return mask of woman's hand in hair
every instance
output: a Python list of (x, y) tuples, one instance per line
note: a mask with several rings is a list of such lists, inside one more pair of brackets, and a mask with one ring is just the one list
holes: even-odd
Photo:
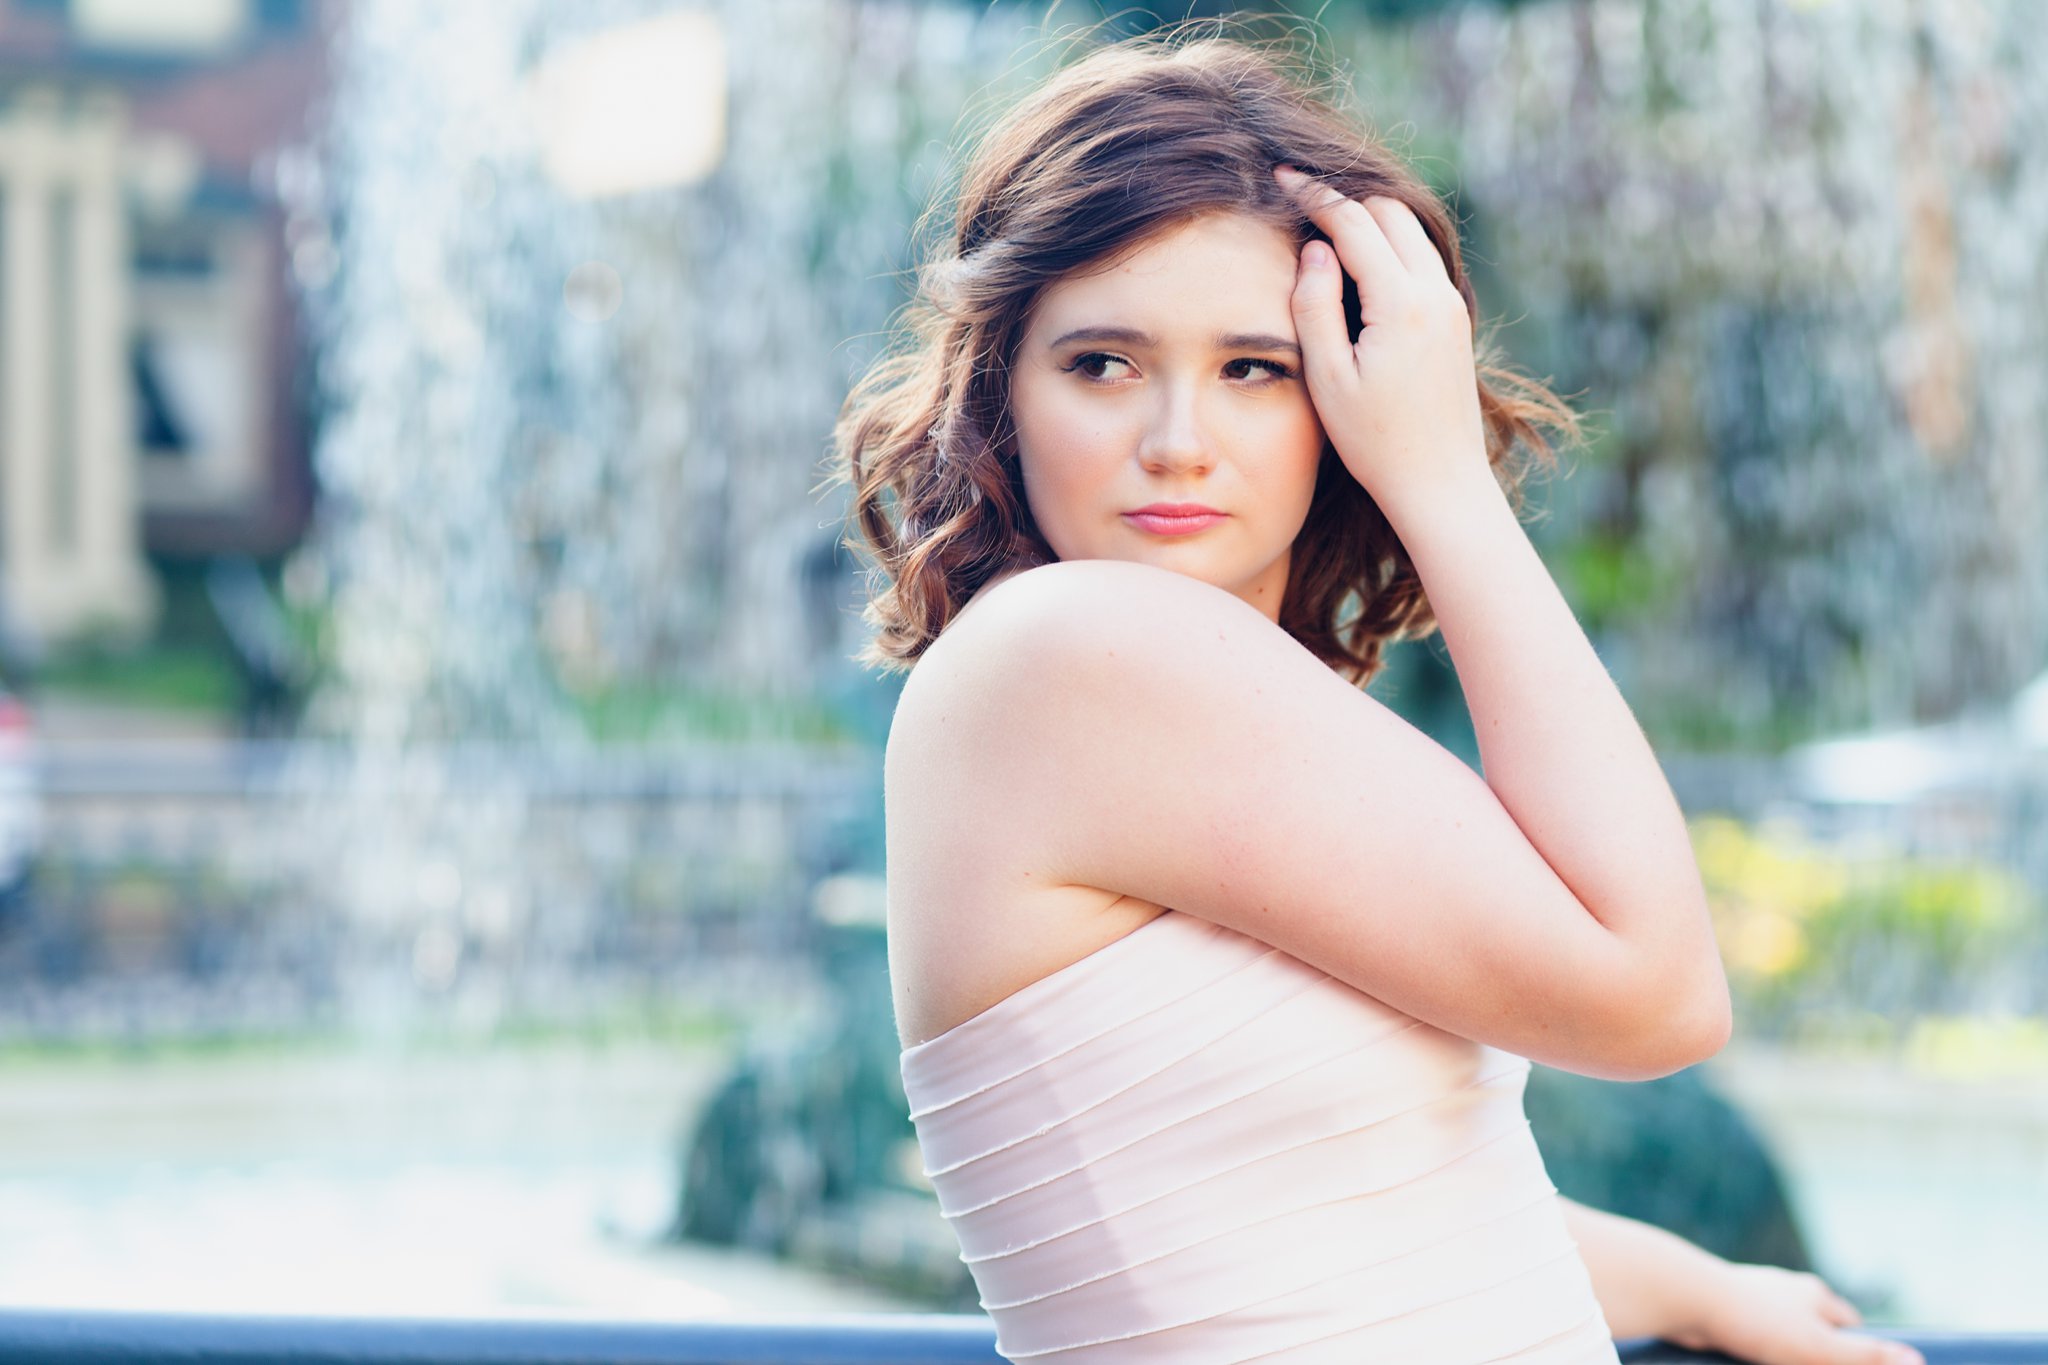
[[(1355, 201), (1287, 166), (1275, 173), (1337, 250), (1333, 261), (1328, 244), (1312, 240), (1301, 249), (1292, 304), (1309, 392), (1325, 431), (1348, 468), (1391, 518), (1411, 504), (1485, 486), (1499, 490), (1491, 475), (1478, 393), (1471, 320), (1462, 295), (1413, 211), (1397, 199), (1381, 196)], [(1355, 341), (1349, 336), (1342, 296), (1345, 272), (1357, 283), (1363, 327)]]

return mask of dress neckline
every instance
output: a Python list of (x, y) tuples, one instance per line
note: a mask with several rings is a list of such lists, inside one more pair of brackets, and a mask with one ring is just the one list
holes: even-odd
[(1034, 999), (1056, 988), (1057, 984), (1089, 965), (1102, 961), (1155, 925), (1170, 918), (1187, 918), (1182, 913), (1169, 907), (1126, 933), (1077, 959), (1021, 987), (972, 1016), (926, 1040), (902, 1049), (901, 1058), (908, 1059), (935, 1050), (965, 1031), (1029, 1005)]

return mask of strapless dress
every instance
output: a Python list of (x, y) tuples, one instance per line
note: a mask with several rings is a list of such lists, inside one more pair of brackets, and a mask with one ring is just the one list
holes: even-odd
[(1528, 1060), (1424, 1024), (1260, 940), (1170, 909), (1123, 937), (901, 1055), (902, 1076), (925, 1168), (1008, 1360), (1077, 1365), (1117, 1362), (1439, 1365), (1617, 1365), (1619, 1357), (1522, 1108)]

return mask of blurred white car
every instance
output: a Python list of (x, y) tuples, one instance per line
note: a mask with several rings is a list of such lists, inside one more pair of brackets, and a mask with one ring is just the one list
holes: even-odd
[(26, 703), (0, 685), (0, 918), (18, 907), (27, 890), (41, 842), (42, 819), (32, 715)]

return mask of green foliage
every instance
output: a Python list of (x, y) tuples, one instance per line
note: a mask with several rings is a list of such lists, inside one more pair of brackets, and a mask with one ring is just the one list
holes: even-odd
[(1767, 755), (1782, 754), (1793, 747), (1824, 736), (1838, 729), (1807, 709), (1783, 706), (1755, 719), (1736, 714), (1710, 697), (1675, 695), (1659, 699), (1652, 710), (1647, 702), (1642, 708), (1642, 724), (1657, 746), (1697, 752), (1743, 752)]
[(127, 647), (94, 638), (53, 656), (38, 673), (38, 689), (47, 694), (69, 695), (92, 701), (222, 715), (232, 714), (240, 698), (241, 684), (231, 660), (221, 651), (201, 646), (153, 642)]
[[(35, 676), (41, 691), (107, 704), (162, 709), (229, 718), (244, 704), (246, 685), (232, 645), (206, 592), (204, 564), (160, 562), (156, 567), (163, 593), (161, 614), (146, 636), (113, 627), (87, 629), (56, 649)], [(329, 625), (326, 605), (296, 606), (283, 602), (284, 624), (305, 660), (322, 661)], [(316, 677), (298, 680), (308, 687), (318, 682)]]
[(801, 695), (779, 698), (650, 682), (621, 682), (570, 700), (590, 739), (600, 743), (702, 742), (723, 743), (773, 741), (830, 746), (848, 744), (856, 738), (835, 708), (815, 698)]
[(1639, 539), (1594, 531), (1564, 542), (1558, 553), (1558, 566), (1567, 580), (1571, 602), (1589, 627), (1621, 623), (1647, 616), (1670, 605), (1682, 585), (1681, 577), (1668, 565), (1661, 565)]
[(1983, 984), (2038, 930), (2039, 918), (2025, 883), (2008, 868), (1974, 861), (1915, 856), (1887, 846), (1850, 851), (1822, 847), (1787, 829), (1757, 830), (1725, 816), (1692, 821), (1691, 835), (1744, 1031), (1782, 1037), (1824, 1033), (1834, 1040), (1893, 1047), (1909, 1037), (1916, 1017), (1930, 1011), (1965, 1009), (1983, 993)]

